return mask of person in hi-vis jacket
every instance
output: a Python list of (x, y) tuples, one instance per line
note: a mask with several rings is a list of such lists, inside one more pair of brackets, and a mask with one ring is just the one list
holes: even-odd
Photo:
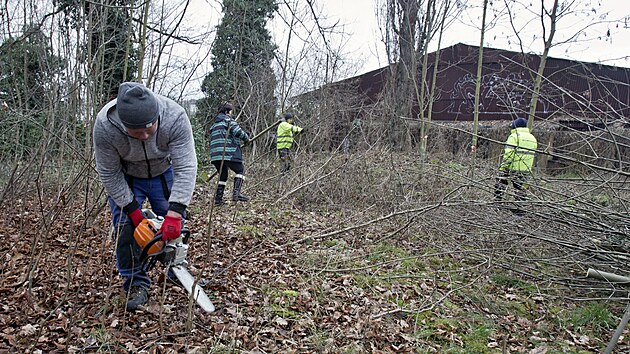
[(511, 124), (511, 132), (506, 141), (503, 155), (495, 185), (495, 200), (501, 201), (510, 181), (516, 190), (515, 197), (517, 204), (517, 213), (522, 213), (520, 202), (527, 200), (526, 192), (527, 194), (528, 182), (531, 175), (534, 163), (535, 151), (537, 148), (537, 140), (531, 133), (527, 125), (527, 120), (524, 118), (517, 118)]
[(294, 139), (295, 136), (300, 133), (305, 132), (305, 129), (293, 124), (294, 115), (290, 112), (286, 112), (284, 115), (284, 119), (279, 125), (277, 129), (277, 138), (276, 147), (282, 164), (281, 173), (284, 174), (291, 168), (291, 161), (290, 152), (293, 145)]

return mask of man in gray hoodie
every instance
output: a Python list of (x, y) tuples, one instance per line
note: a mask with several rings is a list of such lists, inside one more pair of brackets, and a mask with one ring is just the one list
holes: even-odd
[(148, 302), (148, 291), (151, 281), (138, 259), (142, 251), (133, 238), (134, 229), (145, 219), (140, 207), (147, 198), (152, 209), (158, 216), (164, 216), (164, 221), (159, 232), (165, 242), (180, 236), (185, 211), (191, 200), (196, 180), (197, 162), (191, 124), (183, 108), (171, 99), (154, 93), (140, 83), (125, 82), (120, 85), (117, 98), (106, 104), (98, 113), (94, 127), (93, 138), (97, 172), (106, 190), (116, 233), (116, 264), (120, 275), (125, 279), (123, 287), (128, 295), (126, 309), (134, 312)]

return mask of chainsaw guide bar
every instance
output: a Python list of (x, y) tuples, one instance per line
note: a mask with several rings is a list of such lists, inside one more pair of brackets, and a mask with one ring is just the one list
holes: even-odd
[[(143, 250), (140, 258), (145, 266), (147, 271), (159, 261), (176, 277), (189, 294), (205, 312), (210, 313), (215, 312), (215, 307), (208, 296), (192, 275), (188, 272), (186, 259), (189, 246), (188, 241), (190, 237), (190, 232), (187, 228), (182, 228), (181, 236), (164, 244), (160, 235), (155, 233), (159, 230), (163, 221), (162, 217), (156, 215), (149, 209), (142, 210), (152, 227), (148, 230), (143, 230), (144, 233), (150, 232), (154, 235), (150, 241), (146, 242), (146, 236), (143, 240), (139, 240), (134, 233), (134, 236)], [(159, 245), (161, 249), (155, 253), (155, 247)]]

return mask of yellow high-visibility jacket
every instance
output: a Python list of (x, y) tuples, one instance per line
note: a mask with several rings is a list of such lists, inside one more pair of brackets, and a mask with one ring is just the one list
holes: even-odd
[(292, 147), (294, 139), (294, 135), (302, 131), (303, 129), (295, 125), (293, 125), (283, 120), (279, 125), (277, 129), (277, 150), (284, 149), (289, 149)]
[(500, 170), (507, 171), (531, 172), (533, 166), (535, 154), (535, 149), (537, 149), (537, 139), (532, 135), (527, 127), (519, 127), (512, 130), (505, 143), (504, 153), (500, 167)]

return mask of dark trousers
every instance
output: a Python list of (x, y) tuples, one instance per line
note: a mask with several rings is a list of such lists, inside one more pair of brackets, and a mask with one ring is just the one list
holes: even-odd
[(231, 170), (242, 178), (242, 175), (244, 171), (244, 164), (241, 162), (227, 161), (223, 161), (220, 160), (216, 161), (212, 161), (212, 163), (219, 172), (219, 182), (227, 182), (229, 169)]
[(524, 201), (527, 199), (526, 190), (528, 187), (528, 174), (523, 172), (515, 171), (500, 171), (499, 175), (496, 179), (495, 186), (495, 192), (494, 192), (496, 200), (502, 200), (503, 196), (507, 189), (510, 182), (511, 182), (516, 191), (515, 196), (515, 201)]
[(290, 150), (288, 149), (279, 149), (278, 151), (279, 157), (282, 163), (281, 173), (285, 173), (289, 171), (291, 167), (291, 161)]
[[(116, 263), (119, 274), (125, 279), (123, 286), (124, 290), (128, 291), (131, 286), (140, 286), (146, 288), (150, 287), (151, 281), (139, 259), (142, 251), (133, 236), (135, 228), (128, 217), (116, 203), (110, 198), (108, 198), (109, 203), (112, 214), (112, 221), (115, 229), (116, 241)], [(173, 181), (173, 173), (170, 167), (166, 172), (159, 176), (147, 179), (142, 178), (126, 177), (128, 184), (132, 191), (137, 202), (142, 205), (147, 198), (152, 210), (157, 216), (165, 216), (168, 210), (170, 193)]]

